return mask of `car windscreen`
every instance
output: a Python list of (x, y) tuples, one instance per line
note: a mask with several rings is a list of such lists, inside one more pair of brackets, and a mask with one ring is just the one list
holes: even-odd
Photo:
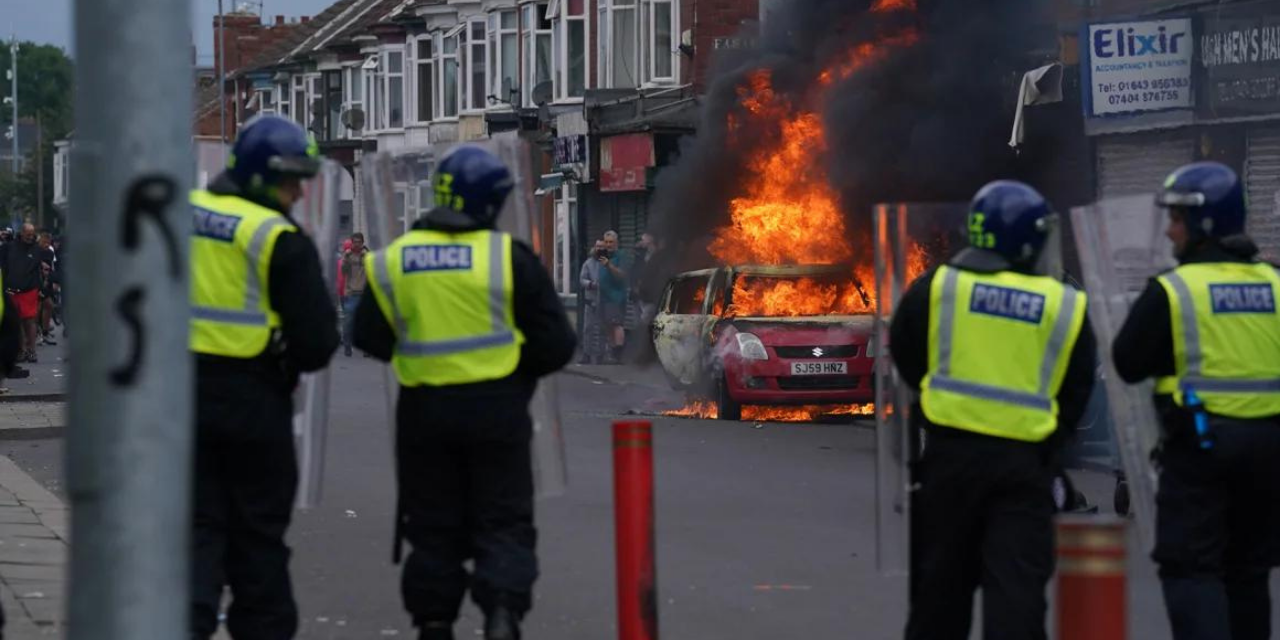
[(741, 273), (735, 276), (730, 293), (729, 315), (741, 317), (788, 317), (867, 314), (872, 312), (872, 300), (858, 279), (851, 273), (826, 273), (807, 275), (788, 274), (784, 275)]

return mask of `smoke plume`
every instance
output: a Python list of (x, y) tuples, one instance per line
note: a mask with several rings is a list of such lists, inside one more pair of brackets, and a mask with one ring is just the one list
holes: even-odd
[[(685, 243), (683, 267), (710, 260), (704, 250), (709, 234), (729, 221), (727, 202), (741, 194), (752, 145), (763, 148), (780, 135), (775, 123), (736, 119), (742, 129), (729, 134), (728, 121), (741, 111), (741, 92), (751, 75), (765, 68), (771, 72), (774, 90), (799, 107), (820, 113), (826, 128), (827, 156), (796, 172), (823, 172), (826, 176), (796, 175), (797, 185), (820, 177), (840, 195), (849, 242), (864, 248), (873, 203), (888, 201), (965, 201), (986, 181), (1010, 175), (1014, 156), (1006, 144), (1012, 120), (1013, 93), (1034, 33), (1046, 3), (1042, 0), (917, 0), (864, 0), (793, 0), (771, 15), (755, 49), (725, 52), (715, 61), (696, 138), (686, 142), (676, 163), (659, 174), (653, 209), (654, 230), (662, 237)], [(887, 55), (818, 91), (818, 76), (863, 44), (876, 43), (909, 29), (920, 36), (912, 46), (886, 48)]]

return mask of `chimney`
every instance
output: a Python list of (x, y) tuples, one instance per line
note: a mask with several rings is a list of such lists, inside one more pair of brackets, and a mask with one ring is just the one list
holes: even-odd
[(285, 16), (281, 15), (275, 15), (275, 26), (283, 26), (285, 23)]

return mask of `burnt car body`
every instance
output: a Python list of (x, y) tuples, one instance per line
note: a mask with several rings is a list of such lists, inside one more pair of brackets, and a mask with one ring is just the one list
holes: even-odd
[(653, 323), (654, 347), (671, 383), (678, 388), (693, 389), (715, 399), (720, 419), (740, 419), (742, 405), (817, 405), (872, 403), (874, 374), (873, 319), (871, 313), (799, 315), (738, 315), (734, 303), (735, 284), (742, 278), (785, 281), (830, 280), (857, 287), (849, 267), (816, 265), (812, 266), (734, 266), (683, 273), (670, 279)]

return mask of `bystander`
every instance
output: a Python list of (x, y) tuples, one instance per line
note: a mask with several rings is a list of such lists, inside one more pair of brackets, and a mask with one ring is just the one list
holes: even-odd
[(348, 358), (352, 355), (351, 329), (357, 306), (366, 289), (367, 279), (364, 259), (369, 250), (365, 245), (364, 234), (356, 232), (350, 238), (350, 247), (344, 252), (342, 262), (342, 272), (344, 283), (344, 288), (342, 300), (344, 320), (342, 330), (342, 337), (344, 352)]

